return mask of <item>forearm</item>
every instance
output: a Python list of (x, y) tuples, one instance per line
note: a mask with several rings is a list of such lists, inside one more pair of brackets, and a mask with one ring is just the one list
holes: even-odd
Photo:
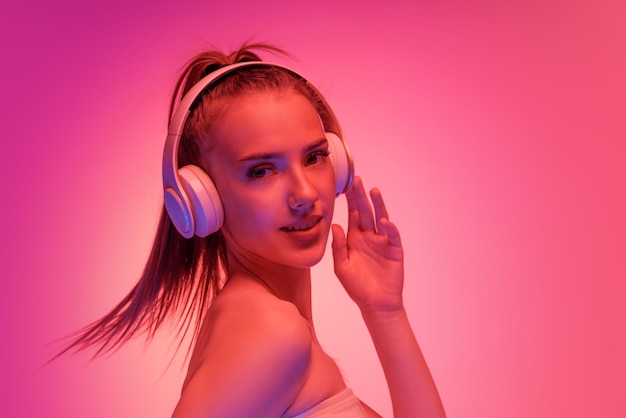
[(395, 418), (445, 417), (445, 413), (436, 387), (418, 343), (412, 330), (405, 309), (396, 312), (371, 314), (363, 313), (363, 317), (372, 338), (386, 378), (391, 396), (394, 414)]

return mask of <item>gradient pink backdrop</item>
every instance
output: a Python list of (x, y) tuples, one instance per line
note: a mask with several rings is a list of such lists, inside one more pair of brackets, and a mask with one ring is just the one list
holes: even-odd
[[(450, 417), (625, 417), (626, 220), (626, 16), (624, 2), (495, 2), (331, 1), (205, 2), (197, 1), (108, 1), (106, 6), (76, 1), (45, 2), (8, 0), (0, 6), (2, 152), (0, 166), (3, 187), (1, 227), (1, 416), (14, 417), (168, 417), (176, 402), (185, 368), (179, 355), (168, 368), (174, 349), (167, 332), (146, 348), (138, 340), (111, 356), (88, 363), (89, 355), (68, 356), (41, 368), (55, 346), (49, 343), (107, 312), (130, 288), (141, 270), (151, 242), (160, 201), (160, 156), (165, 135), (167, 102), (178, 68), (208, 42), (229, 50), (251, 36), (277, 43), (297, 55), (298, 61), (282, 61), (304, 72), (326, 95), (344, 125), (359, 171), (368, 185), (382, 188), (393, 218), (401, 228), (407, 254), (405, 302)], [(333, 277), (329, 258), (314, 271), (316, 325), (324, 346), (334, 356), (357, 394), (385, 416), (391, 416), (386, 387), (371, 344), (357, 312)], [(336, 221), (344, 222), (345, 205), (341, 201)]]

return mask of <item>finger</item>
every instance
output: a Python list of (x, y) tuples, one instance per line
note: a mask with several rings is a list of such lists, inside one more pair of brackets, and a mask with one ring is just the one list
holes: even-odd
[(354, 193), (355, 185), (346, 193), (347, 206), (348, 210), (348, 230), (351, 230), (360, 228), (360, 222), (358, 209)]
[(375, 188), (370, 191), (370, 195), (373, 203), (377, 226), (380, 227), (380, 221), (383, 219), (389, 219), (388, 213), (381, 193), (379, 189)]
[(351, 190), (350, 194), (353, 200), (352, 207), (358, 213), (358, 227), (364, 231), (375, 231), (375, 224), (373, 216), (373, 212), (363, 185), (362, 181), (360, 177), (355, 177), (354, 184)]
[(339, 264), (340, 265), (347, 261), (348, 257), (347, 248), (347, 243), (344, 231), (339, 225), (335, 224), (331, 225), (332, 237), (332, 247), (335, 270)]
[(401, 247), (401, 240), (399, 231), (397, 227), (391, 222), (386, 218), (381, 218), (379, 225), (379, 230), (381, 234), (385, 236), (390, 244), (397, 247)]

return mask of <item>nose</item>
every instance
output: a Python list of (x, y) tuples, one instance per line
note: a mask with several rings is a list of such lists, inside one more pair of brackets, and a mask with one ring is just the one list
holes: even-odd
[(295, 171), (292, 176), (292, 182), (289, 193), (288, 200), (290, 208), (295, 209), (301, 209), (309, 207), (317, 201), (319, 197), (317, 189), (311, 181), (308, 175), (302, 170)]

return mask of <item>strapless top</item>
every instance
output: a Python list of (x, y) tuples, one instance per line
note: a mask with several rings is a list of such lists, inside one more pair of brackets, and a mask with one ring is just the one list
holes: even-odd
[(341, 392), (325, 400), (303, 412), (289, 418), (362, 418), (366, 417), (365, 412), (362, 407), (360, 402), (353, 392), (350, 388), (346, 388)]

